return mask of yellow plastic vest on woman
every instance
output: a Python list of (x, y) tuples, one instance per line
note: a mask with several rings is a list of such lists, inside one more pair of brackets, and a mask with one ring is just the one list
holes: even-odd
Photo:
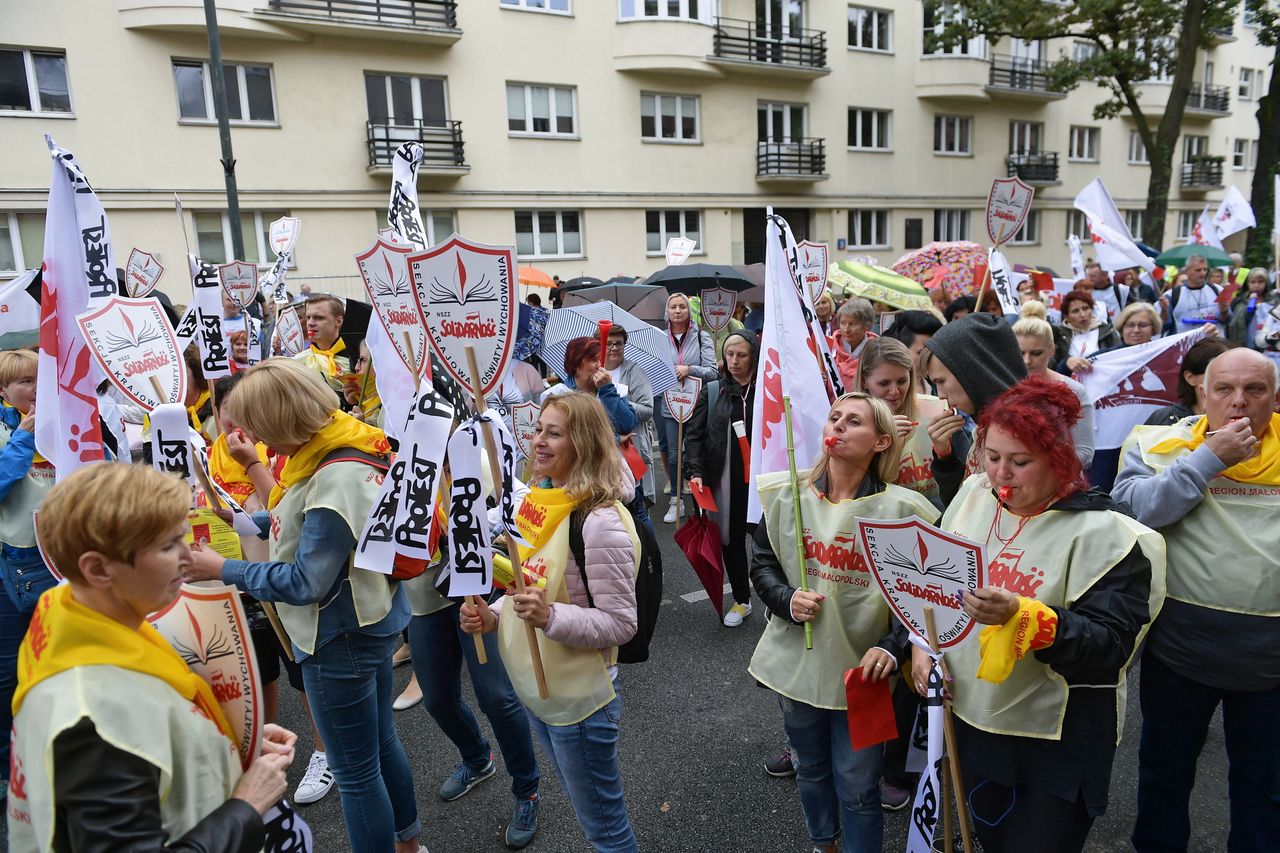
[(907, 436), (903, 446), (899, 474), (896, 484), (921, 494), (930, 499), (940, 497), (940, 492), (932, 472), (933, 446), (928, 434), (928, 427), (932, 420), (948, 412), (940, 399), (930, 395), (917, 394), (917, 424)]
[[(855, 518), (896, 519), (916, 515), (932, 523), (940, 513), (920, 494), (891, 484), (878, 494), (831, 504), (807, 485), (808, 470), (799, 473), (805, 540), (806, 568), (810, 589), (827, 596), (813, 625), (813, 650), (805, 650), (803, 628), (778, 617), (770, 619), (752, 657), (748, 671), (757, 680), (779, 694), (821, 709), (842, 710), (847, 709), (844, 676), (891, 627), (892, 615), (870, 571), (857, 531)], [(757, 477), (763, 516), (771, 545), (792, 587), (800, 587), (800, 568), (795, 564), (797, 549), (792, 492), (786, 471)]]
[[(967, 478), (944, 517), (941, 528), (987, 544), (987, 584), (1051, 606), (1069, 608), (1137, 545), (1151, 562), (1151, 583), (1148, 604), (1152, 622), (1162, 606), (1165, 592), (1165, 550), (1162, 536), (1119, 512), (1050, 510), (1028, 518), (1006, 546), (996, 535), (1013, 534), (1020, 517), (1007, 511), (1001, 511), (1002, 529), (995, 524), (999, 504), (984, 473)], [(1064, 678), (1030, 654), (1015, 663), (1010, 677), (998, 683), (976, 679), (980, 658), (979, 631), (975, 630), (945, 655), (956, 685), (953, 709), (970, 726), (996, 734), (1059, 740), (1071, 688)], [(1119, 722), (1123, 726), (1124, 670), (1115, 684), (1083, 686), (1118, 688)], [(1149, 623), (1140, 634), (1134, 648), (1139, 645)]]

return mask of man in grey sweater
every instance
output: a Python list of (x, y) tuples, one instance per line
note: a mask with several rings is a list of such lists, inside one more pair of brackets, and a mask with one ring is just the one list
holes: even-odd
[(1229, 769), (1230, 823), (1229, 850), (1280, 850), (1280, 642), (1280, 527), (1274, 523), (1280, 503), (1280, 416), (1273, 413), (1277, 382), (1275, 366), (1261, 354), (1242, 348), (1228, 351), (1212, 361), (1205, 375), (1206, 414), (1184, 419), (1170, 426), (1138, 426), (1125, 444), (1122, 468), (1111, 494), (1129, 505), (1140, 522), (1159, 530), (1166, 538), (1168, 597), (1148, 636), (1141, 669), (1142, 730), (1137, 818), (1132, 840), (1138, 853), (1186, 851), (1190, 829), (1188, 805), (1198, 760), (1213, 714), (1221, 704)]

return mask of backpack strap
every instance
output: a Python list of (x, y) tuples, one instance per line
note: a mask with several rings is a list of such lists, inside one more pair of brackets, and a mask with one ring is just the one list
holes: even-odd
[(332, 451), (324, 457), (316, 467), (316, 471), (333, 464), (340, 462), (361, 462), (385, 473), (389, 470), (390, 464), (385, 458), (349, 447), (341, 447)]
[(569, 549), (577, 565), (581, 581), (587, 597), (589, 607), (594, 608), (594, 601), (589, 586), (585, 569), (585, 546), (583, 536), (583, 530), (587, 512), (578, 506), (571, 513), (569, 519)]
[(716, 404), (720, 391), (720, 379), (715, 379), (706, 385), (708, 400), (708, 419)]

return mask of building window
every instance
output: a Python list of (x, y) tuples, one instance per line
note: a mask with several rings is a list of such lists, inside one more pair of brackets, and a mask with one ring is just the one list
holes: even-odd
[[(443, 242), (457, 230), (455, 212), (451, 210), (427, 209), (420, 209), (420, 213), (423, 223), (427, 245), (431, 247)], [(379, 230), (389, 227), (386, 208), (379, 208), (376, 212), (376, 222)]]
[(853, 209), (849, 211), (848, 244), (849, 248), (868, 249), (885, 249), (890, 246), (889, 225), (889, 210)]
[(971, 151), (972, 118), (950, 115), (935, 115), (934, 126), (934, 141), (933, 150), (935, 154), (950, 155), (970, 155)]
[(584, 255), (579, 211), (533, 210), (518, 210), (514, 213), (517, 244), (517, 253), (520, 258), (538, 258), (579, 257)]
[(500, 0), (500, 6), (507, 8), (511, 8), (529, 11), (548, 12), (570, 14), (571, 10), (569, 0)]
[(1100, 129), (1096, 127), (1078, 126), (1072, 126), (1070, 129), (1068, 155), (1069, 160), (1096, 162), (1098, 158)]
[[(365, 71), (364, 77), (368, 117), (373, 124), (416, 129), (420, 127), (444, 128), (448, 120), (448, 108), (445, 78), (387, 74)], [(405, 135), (401, 141), (418, 141), (419, 135), (415, 132)]]
[(701, 241), (701, 218), (699, 210), (680, 210), (645, 210), (646, 230), (646, 254), (651, 255), (662, 255), (668, 241), (671, 237), (684, 236), (695, 241), (694, 254), (703, 254), (704, 250)]
[(850, 6), (848, 10), (848, 46), (854, 49), (885, 52), (892, 52), (892, 11), (882, 9)]
[(1131, 130), (1129, 137), (1128, 163), (1133, 164), (1149, 164), (1148, 153), (1140, 135), (1137, 130)]
[(223, 264), (235, 260), (243, 260), (264, 267), (274, 263), (275, 255), (270, 247), (269, 230), (272, 221), (289, 215), (287, 211), (279, 210), (242, 211), (240, 215), (245, 258), (235, 259), (233, 253), (229, 215), (225, 212), (196, 212), (192, 214), (199, 257), (208, 263)]
[(641, 93), (641, 131), (643, 140), (663, 142), (698, 142), (700, 138), (699, 121), (699, 99), (695, 96), (649, 93)]
[(1067, 215), (1067, 220), (1066, 237), (1075, 236), (1079, 238), (1083, 241), (1087, 241), (1091, 240), (1091, 234), (1088, 223), (1088, 219), (1082, 211), (1076, 210), (1070, 210)]
[(1249, 140), (1243, 139), (1235, 139), (1233, 144), (1232, 165), (1233, 169), (1238, 170), (1244, 170), (1248, 167), (1249, 145)]
[(528, 84), (508, 83), (506, 87), (509, 131), (514, 134), (530, 134), (567, 137), (577, 135), (576, 115), (575, 90), (571, 88)]
[(1199, 135), (1183, 135), (1183, 164), (1191, 164), (1197, 161), (1201, 157), (1208, 154), (1209, 140), (1209, 136)]
[(1030, 210), (1027, 215), (1022, 225), (1009, 241), (1010, 245), (1040, 245), (1040, 210)]
[(1198, 220), (1199, 214), (1196, 210), (1184, 210), (1178, 212), (1177, 232), (1176, 239), (1183, 241), (1189, 241)]
[(1255, 27), (1259, 26), (1259, 20), (1257, 12), (1250, 3), (1246, 3), (1243, 11), (1242, 22), (1246, 27)]
[(1128, 209), (1123, 212), (1126, 226), (1132, 236), (1136, 239), (1140, 240), (1143, 232), (1143, 227), (1145, 220), (1145, 210), (1139, 209)]
[[(224, 63), (223, 70), (225, 83), (228, 117), (233, 124), (276, 124), (276, 115), (271, 68), (267, 66)], [(209, 63), (200, 61), (173, 60), (173, 70), (181, 120), (207, 122), (216, 120), (210, 74)]]
[(1075, 41), (1072, 45), (1071, 57), (1074, 62), (1080, 63), (1088, 61), (1099, 55), (1101, 51), (1100, 47), (1095, 43), (1091, 42)]
[(1240, 100), (1249, 100), (1253, 98), (1254, 92), (1255, 70), (1241, 67), (1239, 73), (1237, 91), (1237, 95)]
[(65, 53), (16, 49), (2, 49), (0, 53), (0, 111), (37, 113), (68, 114), (72, 112)]
[(850, 108), (848, 112), (848, 147), (852, 149), (869, 150), (890, 150), (890, 111)]
[(962, 20), (963, 14), (959, 8), (950, 3), (945, 2), (935, 7), (931, 4), (925, 4), (924, 9), (923, 40), (922, 52), (926, 55), (939, 56), (965, 56), (975, 58), (986, 58), (987, 46), (985, 38), (980, 36), (962, 41), (950, 47), (944, 48), (937, 44), (937, 39), (942, 33), (948, 23)]
[(937, 209), (933, 211), (934, 219), (934, 232), (933, 240), (939, 242), (959, 241), (969, 239), (969, 227), (970, 211), (962, 209)]
[(0, 276), (12, 275), (27, 269), (39, 268), (43, 261), (45, 212), (0, 212)]
[(646, 19), (678, 19), (698, 21), (709, 24), (713, 22), (713, 11), (714, 0), (619, 0), (619, 17), (623, 20)]
[(1139, 38), (1134, 48), (1134, 52), (1138, 57), (1146, 59), (1150, 69), (1150, 76), (1143, 82), (1152, 83), (1171, 83), (1173, 75), (1174, 55), (1176, 48), (1176, 41), (1170, 36), (1158, 36), (1148, 39)]

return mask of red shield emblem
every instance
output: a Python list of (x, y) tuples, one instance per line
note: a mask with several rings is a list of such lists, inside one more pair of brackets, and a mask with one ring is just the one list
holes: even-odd
[(529, 401), (512, 406), (513, 422), (516, 440), (522, 453), (526, 459), (532, 457), (532, 446), (540, 411), (539, 403)]
[(186, 370), (177, 341), (158, 300), (154, 298), (137, 300), (113, 297), (100, 308), (78, 315), (76, 319), (91, 352), (110, 381), (136, 404), (149, 411), (164, 403), (178, 403), (186, 398)]
[(999, 246), (1011, 239), (1023, 225), (1034, 196), (1034, 189), (1017, 177), (994, 180), (989, 195), (986, 210), (986, 218), (987, 230), (993, 245)]
[(380, 237), (370, 246), (355, 257), (368, 294), (380, 321), (410, 373), (422, 374), (426, 341), (424, 322), (413, 293), (414, 289), (406, 259), (416, 249), (409, 243), (394, 243)]
[(156, 287), (165, 268), (149, 253), (135, 248), (131, 250), (127, 263), (125, 277), (126, 289), (129, 297), (136, 299), (143, 299)]
[(236, 261), (218, 267), (220, 274), (220, 279), (224, 292), (242, 308), (247, 307), (253, 300), (256, 295), (258, 278), (256, 265), (243, 261)]
[(725, 328), (732, 316), (736, 306), (737, 293), (723, 288), (708, 288), (701, 291), (701, 314), (706, 327), (715, 333)]

